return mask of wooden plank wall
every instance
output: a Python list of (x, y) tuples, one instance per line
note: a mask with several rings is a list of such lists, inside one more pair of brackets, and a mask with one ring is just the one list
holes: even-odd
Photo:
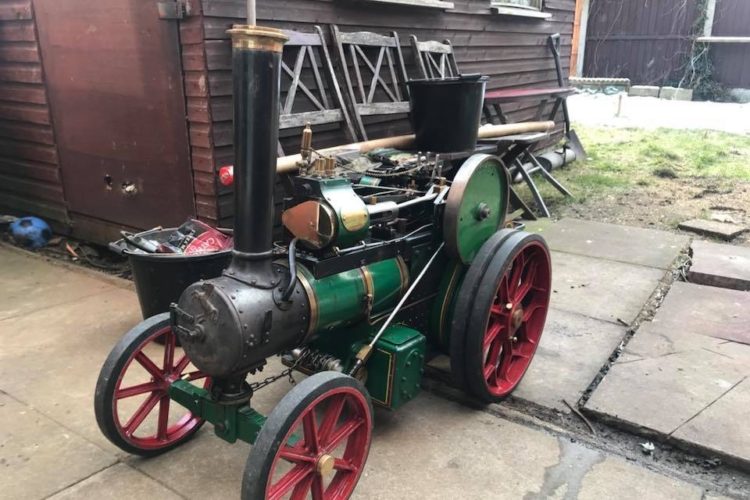
[[(750, 44), (712, 44), (710, 51), (711, 57), (714, 67), (714, 78), (726, 87), (750, 89)], [(746, 37), (750, 36), (750, 0), (721, 0), (717, 2), (712, 35), (716, 36), (737, 36)]]
[(591, 0), (587, 31), (584, 64), (584, 77), (630, 78), (634, 85), (661, 85), (679, 82), (685, 73), (685, 67), (692, 49), (691, 32), (697, 16), (697, 0), (683, 0), (678, 2), (673, 0)]
[[(553, 14), (549, 21), (496, 15), (491, 13), (488, 0), (457, 0), (453, 11), (415, 7), (395, 6), (361, 0), (258, 0), (258, 22), (280, 28), (311, 32), (314, 25), (321, 25), (329, 37), (328, 25), (335, 23), (344, 31), (371, 31), (385, 34), (396, 29), (404, 47), (408, 73), (412, 77), (418, 77), (407, 36), (414, 34), (421, 40), (437, 40), (450, 39), (454, 46), (459, 67), (465, 73), (480, 72), (491, 76), (488, 88), (535, 86), (556, 86), (556, 78), (553, 61), (546, 44), (548, 35), (557, 32), (562, 34), (564, 74), (568, 75), (575, 4), (575, 0), (545, 0), (545, 10)], [(200, 18), (205, 44), (203, 53), (190, 54), (197, 60), (185, 61), (186, 77), (195, 177), (204, 180), (211, 169), (232, 162), (232, 87), (230, 46), (225, 30), (235, 23), (244, 22), (245, 15), (245, 0), (202, 0), (198, 15), (186, 23), (183, 29), (183, 48), (188, 30), (191, 36), (197, 36), (196, 20)], [(207, 220), (227, 225), (231, 223), (232, 207), (231, 191), (220, 188), (214, 216), (210, 206), (199, 203), (201, 214)], [(371, 120), (367, 129), (371, 139), (408, 132), (410, 128), (405, 116)], [(344, 137), (340, 129), (332, 128), (315, 134), (315, 146), (321, 147), (343, 143)], [(532, 119), (536, 109), (535, 105), (515, 108), (510, 116), (514, 120)], [(285, 150), (294, 154), (298, 148), (298, 134), (281, 139)], [(343, 85), (343, 75), (339, 74), (339, 81)], [(208, 109), (203, 108), (208, 97)]]
[(54, 223), (68, 224), (68, 218), (59, 168), (58, 157), (50, 115), (31, 0), (0, 0), (0, 207), (22, 213), (34, 213)]

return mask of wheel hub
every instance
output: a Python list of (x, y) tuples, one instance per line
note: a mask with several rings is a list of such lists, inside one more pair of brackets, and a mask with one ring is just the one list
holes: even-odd
[(317, 460), (316, 465), (316, 469), (319, 474), (324, 477), (329, 476), (334, 469), (335, 458), (333, 456), (326, 454), (322, 454)]

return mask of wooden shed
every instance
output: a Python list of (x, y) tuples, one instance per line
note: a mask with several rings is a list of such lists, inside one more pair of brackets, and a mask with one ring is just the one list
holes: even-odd
[[(56, 229), (92, 241), (105, 242), (115, 238), (121, 228), (141, 229), (178, 224), (193, 215), (214, 224), (232, 225), (232, 193), (217, 182), (216, 169), (232, 161), (232, 82), (227, 28), (245, 18), (245, 5), (243, 0), (192, 0), (186, 5), (180, 1), (133, 0), (0, 0), (0, 211), (39, 215), (52, 222)], [(463, 73), (480, 72), (491, 76), (488, 88), (556, 86), (555, 68), (546, 42), (549, 34), (561, 32), (564, 69), (567, 75), (576, 0), (259, 0), (258, 9), (259, 24), (307, 32), (320, 25), (330, 42), (330, 25), (335, 24), (343, 31), (399, 32), (408, 75), (418, 77), (407, 37), (414, 34), (421, 40), (451, 40), (459, 67)], [(370, 137), (381, 137), (410, 130), (405, 114), (368, 123)], [(346, 142), (343, 131), (330, 130), (316, 136), (317, 147)], [(537, 106), (528, 104), (513, 109), (512, 120), (531, 119)], [(298, 133), (283, 134), (282, 145), (288, 151), (297, 152)]]

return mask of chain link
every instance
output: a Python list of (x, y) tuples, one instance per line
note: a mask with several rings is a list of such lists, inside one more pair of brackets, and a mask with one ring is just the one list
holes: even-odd
[(282, 378), (287, 377), (291, 385), (296, 385), (296, 381), (293, 376), (293, 371), (306, 356), (309, 351), (304, 350), (292, 366), (284, 370), (276, 375), (270, 376), (261, 381), (255, 382), (250, 384), (250, 388), (255, 392)]

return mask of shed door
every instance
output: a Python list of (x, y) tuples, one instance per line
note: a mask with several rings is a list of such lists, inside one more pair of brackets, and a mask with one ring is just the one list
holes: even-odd
[(177, 225), (195, 213), (189, 153), (187, 125), (182, 82), (177, 21), (160, 20), (156, 0), (33, 0), (66, 196), (71, 211), (107, 221), (139, 228), (148, 228), (158, 225)]

